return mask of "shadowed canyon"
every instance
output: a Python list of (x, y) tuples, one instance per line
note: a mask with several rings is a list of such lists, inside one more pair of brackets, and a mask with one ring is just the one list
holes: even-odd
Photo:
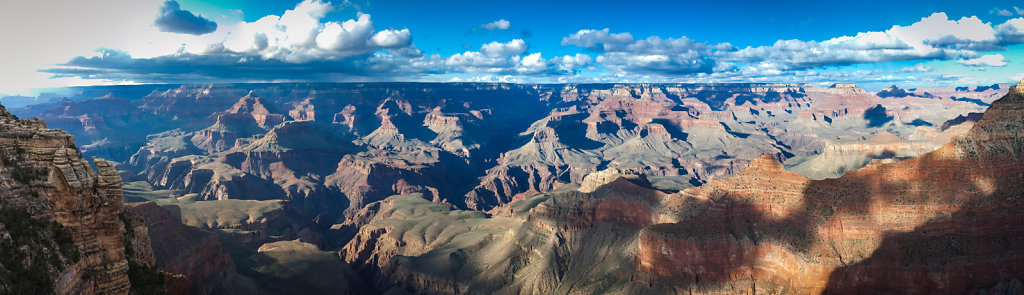
[(842, 82), (828, 87), (785, 83), (657, 84), (356, 83), (170, 84), (80, 87), (67, 96), (42, 98), (0, 114), (2, 246), (11, 255), (0, 262), (0, 291), (38, 290), (61, 294), (117, 294), (159, 292), (174, 294), (668, 294), (1024, 293), (1024, 229), (1024, 82), (962, 87), (905, 89), (893, 86), (874, 93)]

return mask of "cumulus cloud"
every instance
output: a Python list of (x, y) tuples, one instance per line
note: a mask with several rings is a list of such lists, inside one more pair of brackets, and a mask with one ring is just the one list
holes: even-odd
[(515, 39), (505, 43), (493, 42), (482, 45), (479, 51), (469, 51), (455, 54), (447, 58), (444, 63), (452, 72), (473, 73), (487, 73), (509, 75), (535, 75), (540, 76), (570, 74), (580, 69), (590, 65), (593, 59), (589, 56), (584, 54), (569, 55), (546, 59), (538, 52), (521, 56), (528, 50), (528, 45), (522, 39)]
[(483, 25), (480, 27), (486, 30), (506, 30), (510, 28), (510, 22), (504, 19), (500, 19)]
[(388, 29), (380, 31), (373, 35), (370, 40), (370, 45), (382, 48), (396, 48), (408, 46), (411, 42), (411, 32), (407, 29), (398, 30)]
[(996, 33), (1003, 44), (1017, 44), (1024, 43), (1024, 18), (1013, 18), (995, 27)]
[(525, 41), (519, 39), (515, 39), (508, 42), (502, 43), (497, 41), (482, 45), (479, 51), (469, 51), (455, 54), (446, 59), (445, 64), (461, 72), (480, 73), (502, 73), (513, 72), (521, 62), (519, 55), (523, 54), (528, 49)]
[(475, 51), (466, 51), (468, 52), (454, 54), (446, 59), (445, 65), (453, 67), (463, 72), (478, 73), (496, 73), (505, 72), (512, 69), (519, 57), (506, 56), (494, 57)]
[(305, 0), (297, 5), (295, 9), (286, 11), (282, 16), (269, 15), (250, 23), (244, 22), (226, 28), (222, 34), (227, 36), (222, 43), (206, 48), (207, 53), (221, 49), (235, 53), (245, 53), (259, 55), (264, 58), (298, 62), (304, 62), (317, 59), (337, 59), (366, 54), (377, 50), (403, 48), (411, 45), (411, 32), (407, 29), (387, 29), (378, 31), (374, 28), (370, 14), (358, 14), (357, 18), (341, 22), (333, 21), (321, 22), (325, 15), (334, 9), (330, 4), (316, 0)]
[(489, 43), (482, 46), (480, 51), (490, 57), (499, 57), (511, 55), (519, 55), (523, 53), (527, 50), (527, 44), (521, 39), (515, 39), (507, 43), (493, 42)]
[(960, 64), (968, 66), (979, 67), (985, 66), (992, 67), (1003, 67), (1007, 65), (1007, 61), (1002, 54), (993, 54), (991, 55), (984, 55), (976, 58), (956, 61)]
[(711, 56), (714, 52), (734, 50), (733, 46), (727, 43), (711, 45), (694, 41), (686, 37), (663, 39), (657, 36), (653, 36), (640, 40), (635, 40), (630, 33), (612, 33), (607, 29), (601, 30), (581, 30), (562, 39), (562, 45), (574, 45), (604, 52), (597, 57), (597, 62), (614, 71), (622, 71), (649, 74), (683, 75), (697, 73), (711, 73), (717, 63)]
[[(306, 0), (280, 15), (267, 15), (255, 21), (223, 26), (213, 33), (185, 41), (175, 53), (162, 55), (135, 57), (127, 52), (104, 49), (95, 57), (77, 57), (60, 67), (43, 70), (61, 77), (79, 77), (158, 82), (162, 79), (177, 81), (190, 81), (208, 79), (234, 79), (250, 75), (256, 80), (278, 75), (278, 79), (291, 79), (336, 76), (356, 77), (393, 74), (397, 72), (407, 73), (411, 69), (422, 69), (425, 64), (439, 65), (440, 57), (423, 57), (421, 51), (412, 46), (412, 37), (409, 29), (375, 29), (369, 14), (357, 14), (357, 18), (344, 21), (324, 21), (325, 15), (337, 8), (329, 3), (317, 0)], [(169, 1), (165, 7), (177, 8), (177, 4)]]
[(154, 24), (160, 31), (167, 32), (187, 34), (200, 35), (214, 32), (217, 28), (217, 23), (186, 10), (181, 9), (178, 2), (171, 0), (163, 3)]
[(567, 55), (553, 58), (552, 62), (556, 64), (561, 72), (568, 73), (573, 73), (580, 69), (585, 68), (591, 65), (594, 59), (590, 56), (585, 54), (578, 53), (574, 55)]

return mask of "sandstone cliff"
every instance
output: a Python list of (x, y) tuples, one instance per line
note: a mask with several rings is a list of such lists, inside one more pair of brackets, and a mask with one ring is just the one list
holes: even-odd
[(814, 180), (785, 170), (776, 157), (769, 155), (754, 159), (741, 173), (676, 193), (661, 192), (629, 175), (610, 170), (588, 176), (578, 191), (567, 185), (548, 194), (539, 194), (491, 210), (492, 217), (435, 204), (428, 205), (418, 196), (391, 197), (358, 216), (371, 219), (338, 254), (364, 272), (380, 293), (390, 289), (430, 293), (714, 293), (936, 293), (1021, 292), (1024, 252), (1013, 246), (1024, 241), (1020, 227), (1024, 184), (1024, 90), (1024, 83), (993, 104), (967, 134), (956, 137), (937, 150), (909, 160), (868, 166), (834, 179)]
[(129, 205), (128, 211), (143, 217), (146, 226), (152, 234), (151, 238), (155, 265), (168, 274), (167, 290), (179, 294), (221, 294), (229, 291), (235, 275), (235, 267), (230, 256), (225, 252), (217, 236), (211, 233), (182, 225), (180, 213), (174, 205), (165, 209), (150, 202)]
[[(81, 157), (74, 143), (74, 138), (65, 131), (47, 128), (45, 123), (37, 119), (24, 121), (19, 120), (0, 106), (0, 149), (3, 153), (3, 210), (27, 212), (26, 218), (56, 222), (59, 226), (52, 235), (56, 235), (55, 241), (62, 243), (59, 252), (46, 250), (46, 242), (39, 251), (15, 265), (5, 265), (1, 268), (14, 268), (16, 276), (19, 266), (34, 272), (31, 279), (24, 278), (14, 281), (4, 278), (0, 289), (32, 293), (85, 294), (127, 294), (130, 288), (125, 247), (124, 225), (118, 217), (122, 212), (121, 178), (109, 162), (99, 159), (94, 160), (95, 170)], [(31, 234), (15, 227), (30, 226), (20, 224), (13, 219), (6, 222), (14, 222), (0, 228), (11, 227), (3, 235), (8, 242), (24, 241), (25, 235)], [(66, 249), (62, 238), (65, 234), (76, 249)], [(14, 245), (25, 251), (33, 245)], [(13, 288), (37, 287), (41, 289), (8, 289)], [(48, 281), (49, 287), (35, 285)], [(4, 253), (5, 257), (15, 253)]]

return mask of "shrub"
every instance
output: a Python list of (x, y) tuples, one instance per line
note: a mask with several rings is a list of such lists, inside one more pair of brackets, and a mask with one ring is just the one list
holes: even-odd
[(12, 282), (16, 282), (7, 290), (0, 290), (0, 293), (19, 294), (31, 294), (52, 293), (57, 275), (70, 264), (75, 263), (80, 259), (80, 253), (67, 231), (56, 222), (33, 218), (25, 209), (11, 208), (0, 209), (0, 224), (4, 225), (6, 235), (0, 241), (0, 275), (5, 276)]

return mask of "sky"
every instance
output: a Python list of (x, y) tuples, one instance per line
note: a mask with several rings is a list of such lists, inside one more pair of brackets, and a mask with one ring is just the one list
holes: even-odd
[(491, 1), (306, 0), (302, 1), (185, 0), (171, 1), (130, 0), (42, 1), (2, 1), (0, 8), (0, 95), (29, 95), (59, 87), (115, 84), (248, 82), (463, 81), (528, 83), (678, 83), (784, 82), (822, 85), (846, 81), (874, 91), (893, 84), (906, 88), (993, 84), (1024, 79), (1024, 3), (1005, 1)]

